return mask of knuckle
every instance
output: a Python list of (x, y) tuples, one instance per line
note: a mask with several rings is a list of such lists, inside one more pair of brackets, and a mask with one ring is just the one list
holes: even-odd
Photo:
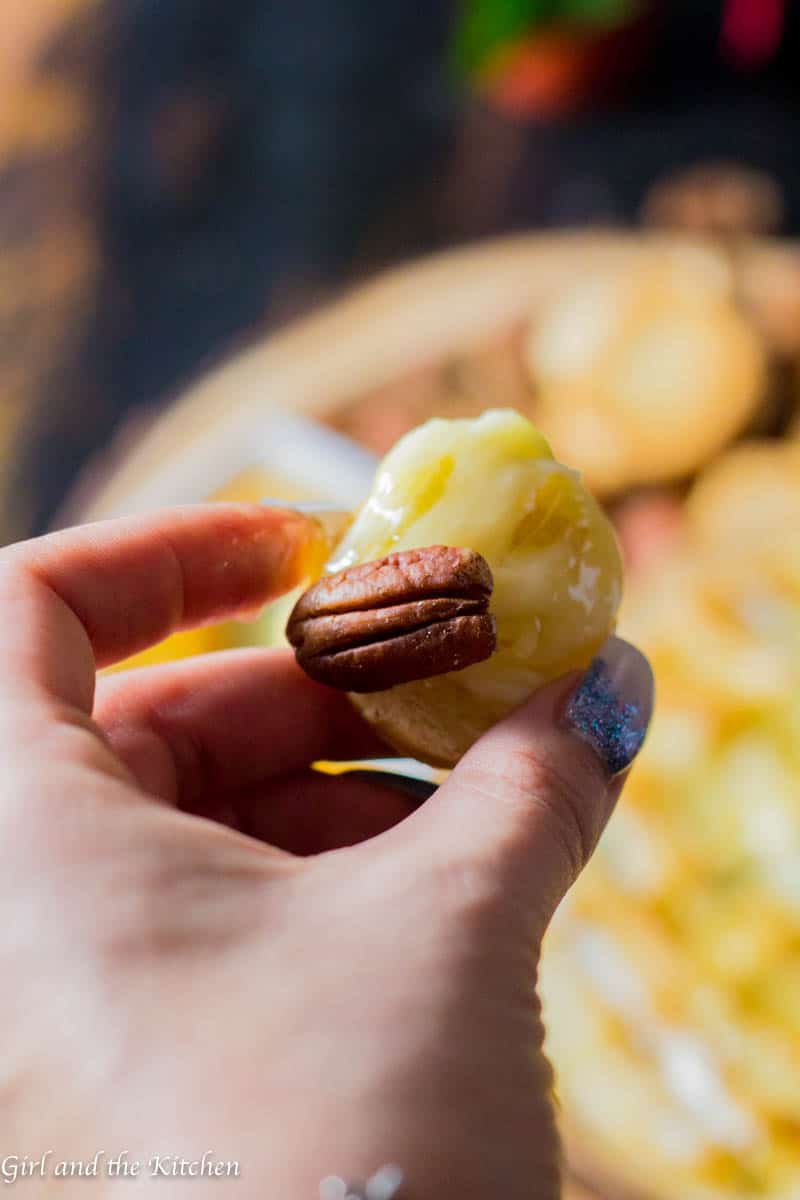
[(590, 859), (599, 836), (600, 828), (599, 808), (595, 801), (598, 781), (590, 771), (583, 770), (576, 761), (564, 763), (547, 754), (531, 763), (531, 798), (548, 834), (559, 846), (567, 861), (572, 879), (576, 878)]
[(531, 838), (548, 838), (566, 861), (571, 877), (575, 878), (587, 863), (597, 842), (602, 822), (601, 806), (597, 802), (598, 793), (605, 794), (605, 783), (601, 778), (600, 768), (579, 753), (568, 760), (551, 752), (531, 747), (509, 747), (499, 759), (495, 759), (490, 771), (478, 765), (477, 778), (471, 779), (472, 786), (478, 786), (496, 808), (499, 803), (503, 805), (505, 835), (500, 840), (501, 849), (515, 857), (528, 853)]
[(180, 807), (191, 807), (192, 803), (217, 785), (219, 773), (217, 762), (204, 739), (192, 726), (181, 718), (179, 704), (175, 713), (169, 704), (152, 708), (145, 724), (145, 732), (149, 734), (154, 750), (167, 760), (173, 789)]

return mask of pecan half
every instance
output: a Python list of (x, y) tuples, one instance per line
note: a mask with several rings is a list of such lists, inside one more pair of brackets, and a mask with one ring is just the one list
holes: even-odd
[(300, 597), (287, 622), (287, 637), (295, 650), (297, 661), (309, 676), (330, 686), (361, 693), (382, 690), (403, 683), (461, 669), (490, 657), (496, 646), (495, 621), (487, 610), (494, 581), (486, 560), (471, 550), (441, 546), (395, 552), (379, 560), (350, 567), (317, 582)]

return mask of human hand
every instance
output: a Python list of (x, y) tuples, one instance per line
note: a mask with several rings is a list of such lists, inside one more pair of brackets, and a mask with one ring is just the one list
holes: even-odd
[[(253, 506), (214, 506), (73, 530), (9, 548), (0, 554), (0, 593), (3, 603), (0, 745), (3, 763), (0, 963), (5, 1152), (89, 1162), (99, 1149), (143, 1162), (141, 1185), (153, 1156), (238, 1161), (237, 1198), (317, 1197), (320, 1178), (333, 1173), (364, 1179), (385, 1161), (404, 1166), (408, 1200), (553, 1199), (559, 1194), (559, 1153), (534, 987), (539, 944), (553, 911), (595, 846), (649, 717), (653, 687), (644, 659), (620, 642), (609, 650), (610, 675), (573, 676), (550, 686), (483, 738), (423, 806), (377, 777), (320, 776), (309, 764), (385, 753), (342, 696), (311, 683), (284, 651), (239, 651), (97, 679), (95, 671), (185, 626), (252, 609), (297, 583), (310, 526), (297, 515)], [(83, 1196), (88, 1183), (36, 1183), (36, 1195)], [(194, 1195), (197, 1179), (174, 1177), (158, 1195)], [(102, 1196), (129, 1195), (135, 1183), (94, 1180)], [(203, 1196), (231, 1196), (233, 1186), (225, 1178), (203, 1181)]]

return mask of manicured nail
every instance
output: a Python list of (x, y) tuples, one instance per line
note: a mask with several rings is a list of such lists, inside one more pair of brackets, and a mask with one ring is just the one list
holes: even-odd
[(595, 749), (610, 776), (618, 775), (632, 763), (642, 746), (652, 714), (654, 699), (654, 678), (649, 662), (638, 649), (621, 639), (612, 636), (591, 664), (567, 705), (564, 717), (565, 725)]

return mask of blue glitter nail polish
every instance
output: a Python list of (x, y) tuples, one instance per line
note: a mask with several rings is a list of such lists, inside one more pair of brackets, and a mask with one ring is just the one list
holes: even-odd
[(638, 650), (618, 638), (612, 638), (593, 661), (570, 700), (565, 713), (565, 723), (574, 732), (591, 745), (602, 761), (609, 775), (614, 776), (625, 770), (635, 758), (642, 746), (653, 709), (653, 676), (648, 662)]

